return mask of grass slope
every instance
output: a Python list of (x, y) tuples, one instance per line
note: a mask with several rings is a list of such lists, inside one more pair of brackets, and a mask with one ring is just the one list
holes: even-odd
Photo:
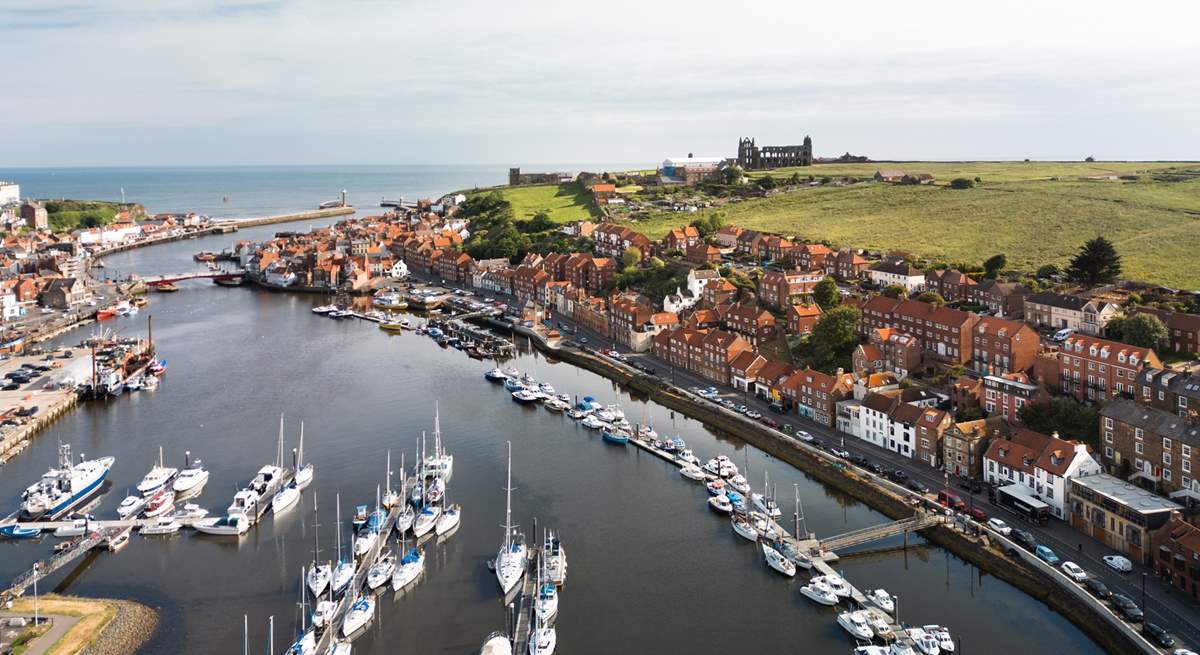
[(544, 210), (554, 222), (563, 222), (593, 218), (598, 215), (590, 193), (576, 183), (560, 185), (532, 185), (512, 187), (502, 187), (498, 190), (504, 198), (511, 203), (516, 219), (527, 219)]
[[(1194, 262), (1200, 247), (1200, 174), (1180, 181), (1158, 181), (1152, 173), (1188, 167), (1175, 164), (1121, 163), (1023, 163), (1019, 162), (827, 164), (796, 170), (802, 175), (867, 177), (880, 167), (932, 173), (940, 184), (933, 186), (904, 186), (877, 184), (808, 188), (726, 205), (717, 209), (729, 224), (842, 245), (879, 249), (902, 249), (947, 262), (979, 262), (994, 254), (1005, 253), (1011, 267), (1032, 270), (1045, 263), (1064, 264), (1086, 240), (1102, 233), (1113, 241), (1122, 255), (1126, 278), (1200, 290), (1200, 269)], [(635, 227), (654, 239), (697, 216), (663, 213), (638, 221)], [(968, 190), (952, 190), (943, 185), (954, 177), (982, 178), (982, 186)], [(1093, 181), (1081, 177), (1108, 172), (1139, 175), (1137, 181)], [(771, 172), (778, 178), (791, 170)]]
[[(54, 594), (49, 594), (38, 598), (38, 610), (44, 614), (54, 614), (78, 617), (79, 621), (47, 651), (49, 655), (75, 655), (84, 651), (97, 640), (103, 630), (117, 613), (115, 604), (101, 600), (65, 597)], [(13, 611), (32, 614), (33, 603), (31, 598), (25, 598), (15, 601)]]

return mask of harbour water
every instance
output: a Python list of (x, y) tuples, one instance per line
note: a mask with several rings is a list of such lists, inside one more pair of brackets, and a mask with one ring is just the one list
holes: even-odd
[[(277, 653), (289, 642), (296, 619), (300, 570), (312, 559), (314, 493), (319, 503), (321, 558), (334, 558), (334, 495), (340, 493), (344, 518), (356, 504), (372, 503), (390, 451), (396, 470), (405, 451), (410, 467), (421, 431), (431, 429), (437, 402), (446, 446), (456, 457), (449, 498), (463, 506), (463, 525), (446, 544), (427, 543), (428, 570), (422, 583), (402, 597), (384, 596), (374, 625), (354, 645), (355, 653), (473, 653), (487, 633), (504, 626), (505, 611), (485, 562), (500, 545), (506, 439), (513, 442), (514, 517), (533, 540), (533, 519), (560, 532), (571, 564), (558, 619), (559, 653), (668, 652), (719, 653), (802, 651), (816, 655), (849, 654), (852, 644), (828, 608), (818, 608), (798, 594), (805, 573), (789, 582), (766, 567), (760, 553), (707, 508), (704, 487), (681, 479), (676, 468), (634, 448), (613, 446), (561, 415), (515, 404), (501, 388), (482, 379), (487, 365), (412, 333), (390, 335), (363, 321), (334, 321), (309, 312), (326, 299), (186, 282), (179, 293), (154, 295), (142, 316), (105, 323), (122, 334), (144, 333), (146, 314), (154, 317), (154, 340), (170, 365), (160, 388), (82, 406), (59, 421), (0, 472), (0, 500), (15, 510), (20, 492), (55, 461), (56, 441), (71, 442), (76, 453), (116, 456), (111, 488), (95, 514), (111, 518), (121, 498), (149, 469), (162, 445), (169, 463), (182, 466), (185, 449), (203, 460), (213, 475), (198, 503), (222, 513), (237, 486), (273, 457), (280, 411), (285, 414), (287, 449), (294, 447), (304, 420), (306, 460), (316, 464), (316, 479), (299, 505), (279, 518), (269, 515), (242, 540), (186, 534), (134, 540), (118, 554), (98, 553), (40, 585), (80, 595), (134, 598), (160, 610), (162, 621), (145, 653), (228, 653), (240, 650), (242, 615), (249, 615), (252, 651), (265, 647), (268, 616), (275, 616)], [(860, 588), (882, 586), (898, 596), (902, 621), (949, 625), (966, 654), (1100, 653), (1081, 632), (1037, 601), (936, 548), (913, 546), (906, 551), (846, 558), (837, 566)], [(883, 522), (887, 518), (784, 464), (659, 406), (627, 396), (602, 377), (526, 353), (512, 363), (566, 392), (621, 403), (632, 422), (647, 418), (660, 434), (681, 435), (701, 458), (727, 453), (758, 488), (766, 471), (778, 488), (789, 527), (794, 483), (799, 485), (809, 530), (827, 536)], [(167, 244), (110, 256), (107, 270), (148, 274), (192, 270), (192, 252), (228, 247), (228, 236)], [(0, 580), (9, 580), (35, 560), (50, 556), (54, 538), (0, 545)], [(282, 228), (268, 225), (236, 236), (257, 240)], [(74, 343), (88, 328), (63, 337)]]

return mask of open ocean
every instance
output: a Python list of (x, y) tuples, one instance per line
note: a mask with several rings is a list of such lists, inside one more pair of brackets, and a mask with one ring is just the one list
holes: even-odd
[[(126, 201), (141, 203), (150, 212), (193, 212), (218, 218), (247, 218), (315, 209), (320, 203), (338, 198), (343, 189), (347, 191), (348, 200), (363, 216), (378, 210), (379, 200), (435, 198), (451, 191), (506, 184), (508, 168), (502, 164), (488, 165), (392, 165), (173, 167), (0, 168), (0, 179), (18, 182), (23, 197), (121, 201), (123, 188)], [(646, 164), (542, 164), (521, 166), (524, 171), (596, 171), (638, 169)]]

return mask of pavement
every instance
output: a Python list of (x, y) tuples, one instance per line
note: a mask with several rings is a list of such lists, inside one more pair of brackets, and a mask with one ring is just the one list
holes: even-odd
[[(41, 614), (40, 619), (44, 621), (47, 617), (53, 621), (50, 630), (30, 643), (25, 651), (25, 655), (43, 655), (73, 627), (80, 618), (63, 615), (49, 615)], [(9, 644), (8, 638), (10, 631), (16, 631), (21, 630), (5, 626), (0, 632), (0, 649)], [(12, 617), (24, 617), (31, 620), (33, 616), (9, 612), (0, 612), (0, 620)]]

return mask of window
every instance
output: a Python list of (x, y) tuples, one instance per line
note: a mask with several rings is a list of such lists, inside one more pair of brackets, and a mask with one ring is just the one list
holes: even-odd
[(1162, 471), (1162, 478), (1168, 481), (1172, 480), (1172, 473), (1171, 469), (1165, 468)]
[(1163, 390), (1159, 390), (1158, 393), (1158, 400), (1161, 401), (1165, 400), (1165, 394)]
[(1184, 459), (1186, 460), (1181, 461), (1181, 470), (1186, 473), (1191, 473), (1191, 461)]
[(1172, 442), (1170, 438), (1163, 437), (1163, 449), (1169, 451), (1172, 447)]
[(1149, 388), (1147, 387), (1143, 387), (1143, 397), (1147, 399), (1151, 398), (1151, 392)]
[(1104, 422), (1104, 427), (1108, 429), (1112, 429), (1113, 427), (1113, 419), (1109, 417), (1105, 417)]
[(1144, 450), (1143, 443), (1139, 442), (1135, 443), (1135, 453), (1139, 454), (1143, 454)]
[(1109, 447), (1104, 448), (1105, 457), (1108, 459), (1112, 459), (1114, 455), (1114, 453), (1113, 448)]
[(1140, 440), (1143, 438), (1143, 429), (1139, 427), (1140, 428), (1135, 428), (1135, 439)]
[(1113, 435), (1112, 431), (1105, 431), (1105, 443), (1113, 443)]
[(1185, 444), (1181, 444), (1181, 456), (1186, 459), (1191, 458), (1191, 446)]
[(1171, 452), (1164, 452), (1162, 456), (1163, 464), (1166, 466), (1170, 466), (1172, 462)]

